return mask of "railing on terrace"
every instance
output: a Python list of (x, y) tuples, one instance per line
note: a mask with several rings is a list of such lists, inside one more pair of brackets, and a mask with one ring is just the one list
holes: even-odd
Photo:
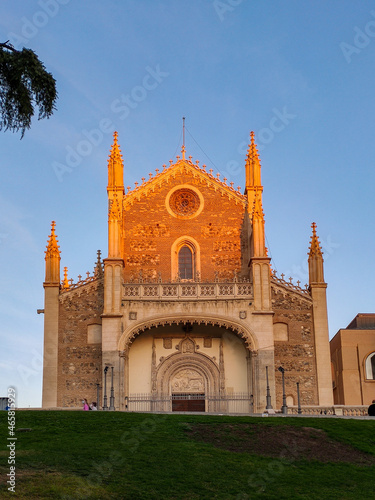
[(222, 300), (245, 298), (247, 299), (252, 297), (252, 284), (247, 281), (205, 282), (195, 282), (191, 281), (187, 282), (179, 281), (181, 282), (157, 283), (124, 283), (123, 288), (123, 298), (134, 300), (180, 300), (182, 299), (189, 300), (205, 299)]
[[(325, 407), (319, 406), (301, 406), (301, 415), (329, 415), (352, 416), (368, 416), (368, 406), (352, 406), (337, 405), (333, 406), (329, 406)], [(290, 406), (288, 409), (288, 415), (298, 415), (298, 407), (294, 406)]]

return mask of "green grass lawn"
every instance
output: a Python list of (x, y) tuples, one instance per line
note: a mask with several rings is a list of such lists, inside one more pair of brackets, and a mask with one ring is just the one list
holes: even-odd
[[(16, 416), (16, 429), (31, 427), (32, 431), (16, 432), (16, 494), (7, 491), (6, 475), (9, 471), (8, 461), (6, 411), (0, 414), (0, 432), (2, 445), (0, 455), (0, 498), (51, 498), (78, 499), (82, 498), (177, 499), (228, 499), (243, 500), (251, 498), (352, 499), (373, 498), (375, 489), (375, 464), (370, 465), (312, 460), (304, 458), (286, 458), (282, 452), (276, 452), (274, 457), (244, 451), (238, 452), (225, 449), (227, 443), (229, 448), (236, 445), (236, 428), (247, 433), (248, 423), (274, 427), (282, 434), (287, 426), (323, 429), (328, 437), (362, 451), (365, 457), (375, 457), (375, 421), (320, 418), (262, 418), (196, 415), (162, 415), (104, 412), (37, 411), (17, 411)], [(196, 424), (207, 424), (214, 429), (222, 424), (231, 424), (234, 433), (228, 432), (218, 447), (213, 437), (212, 442), (196, 439), (192, 430)]]

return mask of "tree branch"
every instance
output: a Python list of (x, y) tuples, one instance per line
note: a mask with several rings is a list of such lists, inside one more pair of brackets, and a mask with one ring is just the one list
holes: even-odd
[(8, 43), (9, 41), (9, 40), (4, 43), (0, 43), (0, 48), (4, 48), (14, 52), (18, 52), (17, 51), (13, 46)]

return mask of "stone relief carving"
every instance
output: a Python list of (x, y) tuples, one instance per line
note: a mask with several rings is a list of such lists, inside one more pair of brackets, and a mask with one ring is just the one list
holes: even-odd
[(172, 349), (172, 338), (163, 338), (163, 347), (166, 349)]
[(212, 346), (212, 338), (210, 337), (204, 337), (203, 342), (204, 347), (207, 348), (211, 348)]
[(171, 386), (172, 392), (205, 392), (205, 386), (203, 376), (195, 370), (191, 369), (184, 369), (177, 372), (174, 376), (171, 381)]
[(181, 342), (181, 352), (184, 353), (194, 353), (195, 349), (195, 345), (193, 341), (190, 339), (186, 339)]

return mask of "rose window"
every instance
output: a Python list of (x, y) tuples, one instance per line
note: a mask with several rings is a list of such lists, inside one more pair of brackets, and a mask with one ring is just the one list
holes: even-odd
[(187, 189), (181, 189), (174, 192), (171, 196), (169, 202), (171, 210), (176, 214), (182, 216), (190, 216), (194, 214), (198, 210), (200, 205), (200, 201), (199, 197), (193, 190)]

